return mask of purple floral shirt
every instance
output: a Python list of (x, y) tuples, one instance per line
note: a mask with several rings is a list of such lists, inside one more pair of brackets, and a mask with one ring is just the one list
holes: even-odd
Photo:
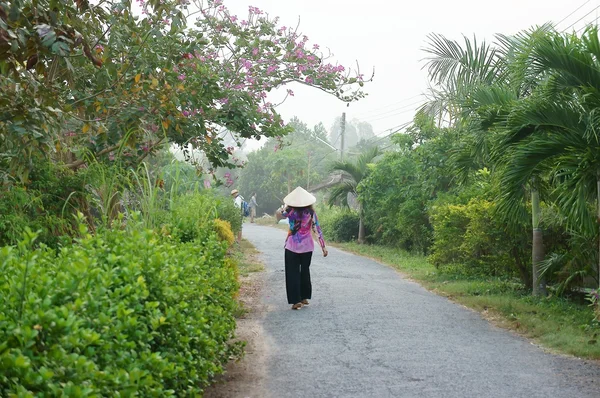
[(288, 218), (289, 226), (288, 235), (285, 244), (285, 249), (289, 250), (296, 253), (302, 253), (314, 251), (314, 243), (311, 231), (313, 228), (317, 233), (320, 246), (324, 248), (325, 244), (320, 226), (318, 220), (316, 212), (311, 213), (308, 209), (301, 212), (293, 208), (290, 212), (284, 211), (283, 216)]

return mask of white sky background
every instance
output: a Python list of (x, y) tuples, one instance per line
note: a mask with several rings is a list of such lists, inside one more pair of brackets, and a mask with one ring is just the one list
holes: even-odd
[(426, 55), (422, 49), (426, 44), (426, 36), (430, 33), (439, 33), (451, 39), (462, 40), (463, 34), (471, 38), (475, 35), (478, 40), (492, 41), (495, 33), (512, 34), (535, 25), (561, 21), (579, 7), (584, 6), (557, 26), (560, 31), (575, 23), (569, 30), (578, 30), (588, 23), (594, 22), (600, 14), (600, 0), (506, 0), (501, 2), (484, 0), (438, 0), (416, 1), (368, 0), (224, 0), (231, 13), (245, 19), (250, 4), (274, 16), (279, 16), (281, 25), (295, 27), (300, 16), (300, 31), (309, 37), (309, 43), (330, 48), (334, 55), (332, 61), (347, 66), (355, 66), (357, 60), (366, 78), (375, 67), (374, 82), (364, 85), (369, 96), (349, 106), (326, 93), (297, 84), (289, 86), (295, 93), (295, 97), (290, 98), (277, 109), (287, 121), (295, 115), (310, 126), (322, 122), (329, 130), (335, 118), (345, 111), (349, 120), (355, 118), (372, 123), (376, 135), (384, 135), (388, 129), (411, 120), (418, 105), (419, 95), (425, 92), (428, 86), (426, 71), (422, 69)]

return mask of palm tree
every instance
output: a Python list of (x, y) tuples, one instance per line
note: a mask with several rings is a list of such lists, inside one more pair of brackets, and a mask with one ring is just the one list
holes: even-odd
[(341, 173), (341, 180), (339, 184), (333, 188), (329, 198), (329, 204), (331, 205), (336, 202), (340, 201), (343, 205), (348, 206), (348, 195), (351, 194), (358, 198), (359, 204), (359, 224), (358, 243), (364, 243), (365, 237), (364, 217), (363, 204), (360, 200), (357, 189), (360, 183), (368, 173), (369, 166), (380, 153), (379, 147), (373, 147), (360, 155), (356, 161), (343, 160), (335, 161), (331, 167), (331, 171)]
[[(536, 42), (530, 55), (530, 63), (535, 73), (544, 77), (545, 83), (535, 89), (533, 95), (520, 101), (513, 108), (507, 120), (506, 126), (509, 141), (516, 147), (511, 160), (513, 167), (505, 176), (504, 181), (508, 188), (507, 193), (509, 203), (515, 200), (511, 193), (535, 172), (546, 172), (554, 183), (557, 204), (567, 217), (568, 227), (593, 237), (600, 230), (600, 41), (597, 27), (589, 27), (581, 38), (570, 34), (553, 33)], [(599, 241), (596, 272), (600, 283), (600, 245)], [(591, 203), (596, 203), (596, 215), (591, 212)]]
[[(464, 46), (457, 42), (447, 39), (440, 35), (429, 35), (430, 43), (426, 51), (431, 54), (427, 64), (430, 77), (437, 86), (435, 106), (424, 107), (423, 111), (430, 109), (445, 112), (444, 115), (436, 114), (440, 118), (445, 117), (451, 125), (464, 125), (468, 133), (465, 139), (469, 145), (464, 146), (466, 153), (454, 153), (455, 159), (468, 159), (472, 163), (466, 166), (486, 164), (495, 169), (504, 168), (507, 147), (501, 145), (502, 127), (513, 104), (521, 98), (527, 97), (540, 82), (540, 75), (531, 72), (528, 60), (532, 47), (539, 37), (544, 37), (552, 28), (549, 24), (544, 26), (512, 36), (498, 36), (496, 45), (492, 46), (465, 38)], [(527, 181), (531, 189), (533, 240), (532, 253), (533, 295), (540, 294), (540, 285), (538, 267), (544, 256), (542, 233), (539, 227), (540, 200), (536, 184)], [(511, 225), (519, 225), (523, 219), (523, 213), (512, 212), (513, 218), (506, 218)], [(523, 195), (520, 202), (524, 202)]]

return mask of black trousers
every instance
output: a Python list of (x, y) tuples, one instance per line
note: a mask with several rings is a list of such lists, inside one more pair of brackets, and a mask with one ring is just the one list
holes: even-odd
[(311, 299), (312, 292), (312, 288), (310, 276), (310, 267), (312, 255), (312, 252), (300, 253), (296, 253), (286, 249), (285, 252), (285, 275), (288, 304), (295, 304), (305, 299)]

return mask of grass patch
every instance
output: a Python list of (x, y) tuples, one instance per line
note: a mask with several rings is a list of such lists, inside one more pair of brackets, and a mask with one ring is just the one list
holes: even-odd
[(235, 250), (233, 254), (238, 266), (239, 275), (245, 277), (252, 273), (264, 271), (265, 267), (259, 259), (258, 256), (260, 253), (248, 240), (242, 239), (241, 243), (235, 245)]
[(340, 243), (333, 246), (371, 258), (394, 267), (409, 278), (417, 281), (425, 287), (456, 302), (478, 311), (487, 319), (499, 326), (513, 330), (533, 340), (542, 346), (555, 352), (590, 359), (600, 359), (600, 326), (594, 319), (592, 307), (556, 297), (540, 298), (533, 297), (516, 281), (489, 278), (485, 279), (467, 278), (441, 272), (428, 262), (424, 256), (411, 254), (391, 248), (372, 245), (359, 245), (355, 243)]

